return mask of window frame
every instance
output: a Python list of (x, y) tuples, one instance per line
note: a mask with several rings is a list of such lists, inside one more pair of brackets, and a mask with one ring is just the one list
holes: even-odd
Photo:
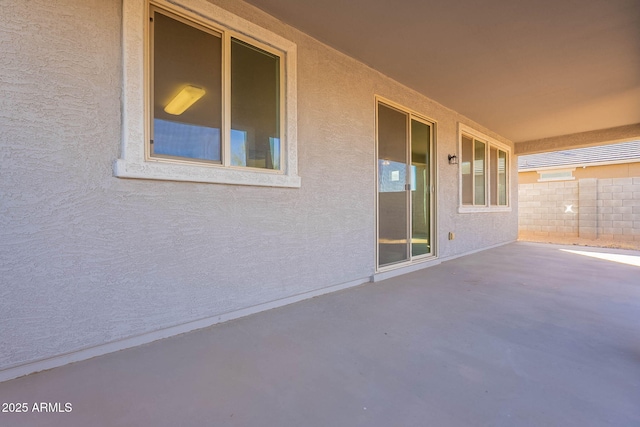
[[(458, 209), (458, 213), (497, 212), (509, 212), (512, 210), (511, 199), (511, 170), (512, 148), (487, 135), (459, 122), (458, 131), (458, 146), (459, 160), (458, 170), (459, 186)], [(484, 152), (484, 160), (485, 164), (484, 179), (485, 203), (481, 205), (475, 205), (475, 181), (472, 184), (472, 198), (474, 204), (463, 204), (463, 185), (462, 162), (462, 144), (463, 136), (471, 138), (473, 150), (477, 141), (484, 143), (485, 147)], [(506, 152), (506, 164), (505, 168), (506, 178), (505, 188), (506, 194), (506, 205), (495, 205), (491, 204), (492, 196), (493, 191), (497, 191), (498, 182), (492, 183), (492, 176), (493, 168), (498, 166), (492, 164), (491, 157), (491, 148), (498, 149), (497, 157), (499, 158), (499, 151)], [(499, 193), (496, 198), (499, 200)], [(499, 176), (498, 172), (495, 177)]]
[[(555, 168), (542, 170), (535, 170), (539, 175), (537, 182), (546, 182), (565, 181), (569, 181), (577, 179), (573, 174), (577, 168), (573, 168), (565, 168), (559, 169)], [(549, 174), (553, 175), (555, 174), (557, 176), (549, 176)], [(556, 174), (566, 174), (561, 176)]]
[[(115, 177), (175, 181), (298, 188), (301, 184), (297, 164), (297, 48), (296, 44), (204, 0), (179, 0), (170, 2), (165, 0), (123, 0), (123, 41), (122, 142), (120, 158), (115, 161), (113, 171)], [(221, 138), (222, 163), (205, 162), (193, 159), (150, 157), (150, 138), (152, 106), (150, 50), (151, 46), (149, 22), (152, 7), (163, 10), (188, 21), (192, 25), (223, 34), (222, 58), (223, 68), (223, 101)], [(231, 37), (278, 56), (280, 60), (280, 169), (276, 170), (230, 165), (230, 134), (231, 130), (230, 103), (230, 49)]]

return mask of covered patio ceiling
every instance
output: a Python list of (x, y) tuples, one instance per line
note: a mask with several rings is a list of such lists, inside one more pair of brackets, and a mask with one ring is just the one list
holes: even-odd
[[(250, 3), (321, 41), (363, 62), (402, 83), (518, 143), (528, 143), (515, 148), (518, 153), (615, 142), (640, 136), (640, 3), (636, 0), (596, 0), (592, 1), (564, 0), (516, 1), (494, 0), (479, 2), (468, 0), (431, 1), (417, 0), (325, 0), (321, 2), (309, 0), (246, 0)], [(563, 139), (567, 135), (586, 133), (586, 137)]]

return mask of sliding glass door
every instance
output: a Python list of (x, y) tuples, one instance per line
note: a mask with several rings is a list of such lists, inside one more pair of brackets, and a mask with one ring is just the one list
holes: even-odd
[(432, 147), (432, 124), (409, 113), (382, 103), (378, 103), (377, 109), (378, 197), (378, 267), (408, 262), (416, 258), (433, 255), (432, 233), (433, 229), (433, 216), (431, 151)]

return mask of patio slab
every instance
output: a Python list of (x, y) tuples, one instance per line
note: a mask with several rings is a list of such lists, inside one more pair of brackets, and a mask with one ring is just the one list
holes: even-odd
[[(519, 242), (449, 261), (428, 269), (312, 299), (157, 342), (1, 383), (0, 402), (28, 403), (28, 413), (10, 414), (0, 412), (0, 426), (511, 426), (640, 426), (640, 267), (633, 263), (640, 259), (640, 252)], [(33, 413), (33, 404), (48, 403), (51, 410), (71, 403), (71, 412)], [(623, 255), (618, 263), (615, 258), (587, 256), (602, 253)]]

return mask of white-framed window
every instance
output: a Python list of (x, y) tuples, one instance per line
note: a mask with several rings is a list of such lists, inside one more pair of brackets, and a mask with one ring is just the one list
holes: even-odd
[(460, 201), (459, 212), (498, 211), (510, 210), (509, 174), (511, 151), (509, 147), (482, 133), (462, 124), (459, 124), (459, 147), (460, 159), (459, 163), (460, 177)]
[(118, 177), (264, 186), (300, 187), (300, 178), (297, 173), (296, 44), (203, 0), (124, 0), (123, 21), (123, 134), (121, 158), (114, 164), (114, 175)]
[(539, 175), (538, 182), (559, 181), (572, 180), (576, 180), (572, 173), (575, 171), (575, 167), (570, 169), (552, 170), (540, 170), (536, 171)]

